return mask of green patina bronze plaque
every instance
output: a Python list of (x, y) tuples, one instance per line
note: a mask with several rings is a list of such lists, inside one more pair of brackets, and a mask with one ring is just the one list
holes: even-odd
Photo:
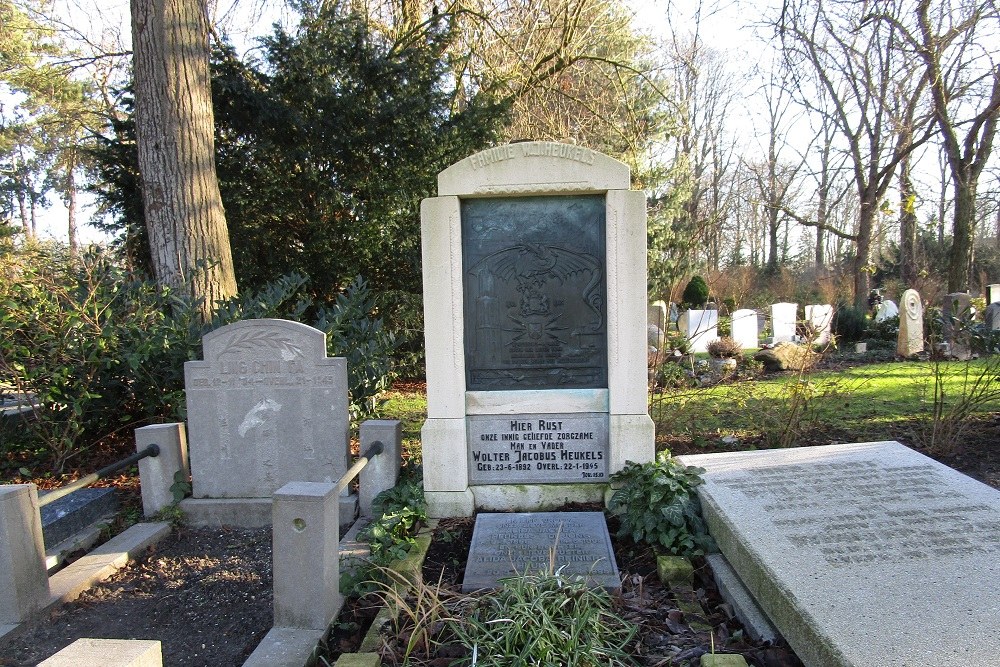
[(494, 390), (607, 388), (607, 367), (605, 201), (604, 195), (560, 196), (462, 200), (461, 208), (464, 282), (464, 317), (467, 390)]

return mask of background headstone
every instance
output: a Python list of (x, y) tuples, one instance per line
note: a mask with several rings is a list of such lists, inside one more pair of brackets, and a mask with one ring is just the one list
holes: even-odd
[(689, 342), (692, 352), (706, 352), (708, 344), (719, 337), (717, 332), (718, 310), (689, 310), (681, 313), (678, 322), (678, 326)]
[(877, 307), (874, 320), (879, 323), (893, 317), (899, 316), (899, 309), (896, 303), (891, 300), (883, 300)]
[(797, 303), (776, 303), (771, 306), (772, 343), (787, 342), (793, 342), (796, 334), (797, 310)]
[(349, 431), (346, 360), (326, 357), (326, 334), (302, 323), (271, 319), (241, 321), (210, 332), (203, 340), (204, 360), (185, 363), (189, 453), (194, 498), (268, 498), (288, 482), (336, 482), (348, 467)]
[(758, 334), (758, 321), (756, 311), (751, 309), (741, 309), (734, 312), (732, 316), (731, 331), (731, 337), (745, 350), (754, 349), (759, 347)]
[(666, 331), (670, 323), (668, 319), (668, 308), (666, 302), (659, 300), (654, 302), (647, 307), (647, 324), (651, 326), (656, 326), (662, 331)]
[(897, 354), (903, 357), (909, 357), (922, 352), (924, 348), (923, 315), (923, 308), (920, 295), (916, 290), (908, 289), (901, 296), (902, 309), (900, 313), (900, 326), (897, 339)]
[(987, 293), (986, 295), (988, 304), (1000, 302), (1000, 284), (991, 284), (987, 286)]
[(971, 358), (971, 342), (967, 328), (972, 316), (970, 296), (966, 293), (953, 293), (944, 296), (942, 300), (942, 334), (949, 356), (959, 360), (966, 360)]
[(989, 329), (995, 331), (1000, 330), (1000, 302), (994, 302), (987, 306), (984, 312), (984, 322)]
[(811, 325), (813, 338), (810, 342), (813, 344), (825, 346), (831, 341), (831, 328), (834, 310), (832, 305), (809, 305), (805, 306), (805, 319)]

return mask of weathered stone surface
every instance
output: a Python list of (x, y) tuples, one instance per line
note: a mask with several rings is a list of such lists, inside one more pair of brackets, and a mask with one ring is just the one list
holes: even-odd
[(1000, 284), (991, 284), (987, 286), (987, 292), (986, 297), (988, 305), (989, 304), (1000, 302)]
[(42, 608), (47, 601), (49, 593), (49, 586), (46, 572), (42, 530), (39, 517), (37, 491), (34, 484), (0, 485), (0, 625), (16, 624), (25, 620), (33, 613)]
[[(463, 593), (498, 586), (501, 579), (518, 575), (545, 573), (552, 567), (568, 576), (581, 576), (592, 586), (616, 589), (620, 587), (620, 579), (604, 516), (601, 512), (551, 512), (547, 513), (516, 513), (500, 514), (480, 513), (477, 517), (462, 587)], [(555, 547), (555, 559), (550, 562), (550, 550)]]
[(966, 293), (953, 293), (944, 296), (942, 300), (942, 333), (948, 356), (960, 360), (966, 360), (972, 357), (971, 342), (968, 327), (972, 317), (971, 297)]
[(189, 448), (193, 493), (196, 498), (267, 498), (289, 481), (335, 481), (348, 469), (348, 406), (346, 360), (326, 357), (325, 333), (303, 324), (284, 320), (246, 320), (215, 330), (203, 338), (204, 360), (185, 363)]
[(660, 581), (665, 584), (684, 584), (690, 586), (693, 580), (693, 575), (694, 569), (691, 561), (680, 556), (666, 555), (658, 555), (656, 559), (657, 565), (657, 575)]
[[(51, 548), (89, 526), (100, 519), (111, 515), (118, 508), (118, 501), (114, 488), (84, 488), (63, 497), (41, 508), (40, 515), (44, 540), (47, 548)], [(43, 492), (40, 499), (45, 497)]]
[(162, 661), (161, 642), (154, 640), (142, 640), (102, 639), (80, 638), (49, 658), (39, 663), (39, 667), (80, 667), (90, 665), (101, 665), (105, 667), (161, 667)]
[(763, 349), (754, 354), (753, 358), (763, 363), (768, 371), (787, 370), (798, 370), (811, 367), (820, 357), (808, 347), (789, 342), (782, 342), (771, 348)]
[(647, 306), (647, 326), (655, 326), (662, 331), (666, 331), (669, 327), (671, 323), (669, 319), (667, 304), (661, 300), (657, 300)]
[(794, 341), (796, 333), (797, 311), (798, 306), (794, 303), (776, 303), (771, 306), (771, 315), (772, 339), (774, 343), (787, 342)]
[(756, 311), (751, 309), (741, 309), (734, 312), (732, 316), (731, 329), (731, 336), (735, 341), (739, 343), (744, 350), (759, 348), (757, 315)]
[(721, 551), (806, 667), (882, 667), (886, 665), (992, 665), (1000, 653), (1000, 605), (1000, 492), (896, 443), (884, 442), (679, 457), (684, 464), (703, 467), (705, 483), (699, 489), (705, 519)]
[(897, 338), (897, 354), (903, 357), (909, 357), (923, 352), (924, 348), (923, 319), (923, 307), (921, 298), (917, 290), (909, 289), (904, 291), (901, 297), (902, 310), (900, 314), (900, 326)]

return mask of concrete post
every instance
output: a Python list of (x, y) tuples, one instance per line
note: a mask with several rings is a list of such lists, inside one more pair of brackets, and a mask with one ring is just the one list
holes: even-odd
[(339, 589), (339, 566), (338, 501), (333, 483), (317, 482), (290, 482), (274, 493), (272, 507), (274, 614), (274, 627), (325, 630), (336, 616), (343, 602)]
[(138, 462), (144, 515), (150, 517), (175, 501), (171, 488), (175, 482), (175, 474), (182, 470), (186, 480), (190, 478), (185, 427), (183, 423), (170, 423), (146, 426), (135, 430), (137, 452), (152, 444), (159, 445), (160, 451), (158, 457), (147, 457)]
[(125, 640), (80, 638), (49, 658), (41, 662), (38, 667), (76, 667), (88, 665), (100, 665), (104, 667), (162, 667), (162, 659), (161, 642), (154, 640)]
[(359, 475), (359, 503), (361, 516), (371, 516), (373, 499), (381, 492), (395, 486), (398, 481), (401, 463), (401, 420), (367, 420), (360, 425), (360, 450), (363, 455), (373, 442), (380, 441), (383, 445), (383, 453), (372, 458)]
[(49, 587), (45, 561), (45, 553), (36, 486), (32, 484), (0, 485), (0, 626), (19, 623), (44, 606), (49, 600)]

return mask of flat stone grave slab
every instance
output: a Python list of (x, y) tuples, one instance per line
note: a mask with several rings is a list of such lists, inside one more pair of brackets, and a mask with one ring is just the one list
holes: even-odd
[(477, 516), (462, 588), (466, 592), (498, 587), (500, 579), (526, 574), (533, 575), (548, 571), (550, 566), (550, 548), (556, 547), (554, 567), (565, 575), (583, 577), (590, 586), (614, 590), (620, 587), (620, 578), (605, 519), (601, 512), (541, 512), (537, 513), (481, 513)]
[(1000, 523), (1000, 492), (893, 441), (776, 450), (684, 456), (678, 460), (707, 469), (699, 491), (706, 521), (723, 554), (806, 667), (844, 666), (863, 667), (953, 665), (996, 665), (1000, 654)]
[[(118, 510), (118, 502), (114, 488), (106, 487), (95, 488), (91, 487), (78, 490), (45, 506), (40, 509), (44, 542), (47, 549), (51, 548), (103, 518)], [(45, 493), (41, 492), (38, 497), (44, 498)]]

